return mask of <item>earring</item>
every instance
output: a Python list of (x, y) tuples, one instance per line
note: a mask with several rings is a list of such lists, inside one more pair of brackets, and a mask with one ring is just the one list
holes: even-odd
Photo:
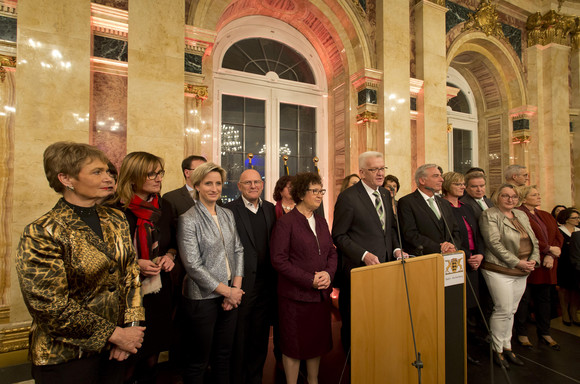
[(67, 189), (74, 192), (75, 191), (74, 186), (70, 185), (65, 187), (67, 188)]

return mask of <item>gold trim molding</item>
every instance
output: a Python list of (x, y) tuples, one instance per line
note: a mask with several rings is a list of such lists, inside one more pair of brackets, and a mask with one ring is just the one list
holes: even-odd
[(357, 124), (369, 122), (374, 122), (378, 121), (378, 114), (373, 112), (368, 111), (364, 111), (356, 116), (356, 118)]
[(530, 15), (527, 20), (526, 25), (528, 40), (528, 47), (536, 45), (546, 45), (554, 43), (578, 48), (580, 31), (578, 24), (578, 18), (574, 16), (563, 15), (554, 10), (551, 10), (542, 16), (540, 12)]
[(492, 35), (499, 38), (506, 39), (502, 29), (501, 24), (498, 20), (498, 15), (495, 4), (491, 4), (490, 0), (482, 0), (475, 14), (469, 14), (469, 20), (464, 23), (463, 31), (472, 30), (482, 31), (488, 36)]
[(10, 56), (0, 55), (0, 81), (3, 82), (5, 81), (6, 75), (7, 72), (5, 67), (12, 68), (16, 68), (16, 57)]
[(1, 305), (3, 306), (0, 306), (0, 324), (5, 324), (9, 323), (10, 317), (10, 307), (5, 305)]
[(208, 86), (190, 84), (186, 83), (184, 86), (184, 91), (186, 94), (186, 96), (193, 96), (197, 99), (202, 100), (202, 101), (207, 99), (209, 95), (208, 92)]
[(25, 327), (9, 329), (0, 330), (0, 353), (12, 352), (13, 351), (28, 349), (29, 347), (29, 338), (30, 326)]

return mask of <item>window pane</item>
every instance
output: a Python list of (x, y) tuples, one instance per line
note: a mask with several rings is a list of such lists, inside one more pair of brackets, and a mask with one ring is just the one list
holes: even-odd
[(315, 153), (315, 147), (314, 149), (315, 141), (315, 133), (309, 132), (302, 132), (302, 130), (299, 134), (299, 140), (300, 156), (314, 157)]
[(315, 113), (316, 109), (311, 107), (307, 107), (301, 106), (300, 109), (300, 130), (307, 131), (315, 132), (316, 128)]
[(262, 127), (259, 128), (255, 127), (246, 127), (245, 134), (245, 153), (252, 153), (255, 155), (265, 151), (265, 129)]
[(245, 124), (250, 125), (264, 127), (265, 125), (265, 113), (264, 115), (265, 107), (265, 100), (260, 100), (245, 98)]
[(297, 131), (292, 131), (280, 129), (280, 154), (282, 155), (286, 154), (287, 155), (291, 155), (295, 156), (298, 154), (297, 137)]
[(243, 124), (243, 98), (227, 95), (222, 95), (222, 123)]
[(308, 157), (301, 157), (298, 162), (299, 166), (299, 172), (314, 172), (314, 164), (312, 158)]
[(223, 185), (222, 190), (222, 201), (227, 202), (231, 201), (237, 198), (238, 193), (237, 182), (241, 173), (244, 170), (243, 165), (243, 155), (240, 153), (231, 153), (226, 155), (222, 155), (221, 160), (221, 165), (226, 171), (226, 181)]
[(238, 152), (242, 152), (243, 126), (241, 125), (226, 124), (222, 124), (221, 143), (221, 148), (222, 156), (229, 153)]
[(468, 169), (472, 167), (473, 150), (472, 145), (472, 132), (467, 130), (457, 129), (453, 129), (453, 145), (454, 167), (455, 172), (465, 173)]
[(299, 106), (295, 105), (280, 103), (280, 128), (285, 129), (298, 129), (298, 107)]

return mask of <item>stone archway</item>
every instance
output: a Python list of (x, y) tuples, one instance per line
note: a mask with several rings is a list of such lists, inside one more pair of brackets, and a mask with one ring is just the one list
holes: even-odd
[[(528, 100), (526, 82), (523, 76), (523, 70), (521, 62), (514, 51), (508, 43), (479, 31), (468, 31), (459, 35), (448, 48), (447, 58), (448, 66), (454, 68), (466, 79), (474, 93), (478, 111), (479, 165), (487, 171), (489, 188), (490, 192), (503, 182), (502, 171), (516, 157), (512, 143), (512, 118), (515, 112), (520, 110), (527, 111)], [(522, 158), (517, 160), (525, 164)]]

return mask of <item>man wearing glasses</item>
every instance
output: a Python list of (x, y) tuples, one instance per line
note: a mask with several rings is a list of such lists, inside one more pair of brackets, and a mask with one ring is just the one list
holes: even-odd
[(202, 156), (192, 155), (183, 160), (181, 165), (183, 174), (186, 182), (184, 186), (166, 193), (163, 198), (169, 202), (172, 208), (174, 216), (177, 219), (180, 215), (184, 213), (195, 204), (192, 194), (193, 188), (189, 179), (190, 174), (200, 165), (208, 161)]
[(454, 244), (461, 244), (461, 235), (449, 203), (434, 194), (442, 188), (443, 178), (436, 164), (425, 164), (416, 169), (415, 178), (417, 189), (399, 200), (398, 212), (403, 240), (403, 249), (417, 254), (448, 253), (457, 251)]
[(343, 192), (338, 196), (334, 211), (334, 218), (332, 234), (342, 265), (342, 282), (339, 298), (339, 305), (342, 321), (341, 337), (343, 346), (347, 353), (350, 348), (350, 271), (354, 268), (390, 261), (402, 256), (399, 246), (390, 193), (382, 186), (384, 181), (386, 168), (383, 156), (380, 152), (364, 152), (359, 157), (359, 173), (361, 181)]
[(270, 319), (270, 310), (274, 307), (273, 302), (276, 292), (276, 275), (270, 261), (270, 248), (269, 239), (276, 219), (274, 204), (261, 199), (264, 186), (260, 173), (253, 169), (248, 169), (241, 173), (238, 185), (241, 196), (237, 199), (223, 206), (233, 211), (237, 230), (244, 249), (244, 278), (242, 284), (242, 290), (246, 293), (239, 308), (236, 334), (232, 354), (231, 383), (261, 383), (263, 367), (266, 359), (269, 339)]

